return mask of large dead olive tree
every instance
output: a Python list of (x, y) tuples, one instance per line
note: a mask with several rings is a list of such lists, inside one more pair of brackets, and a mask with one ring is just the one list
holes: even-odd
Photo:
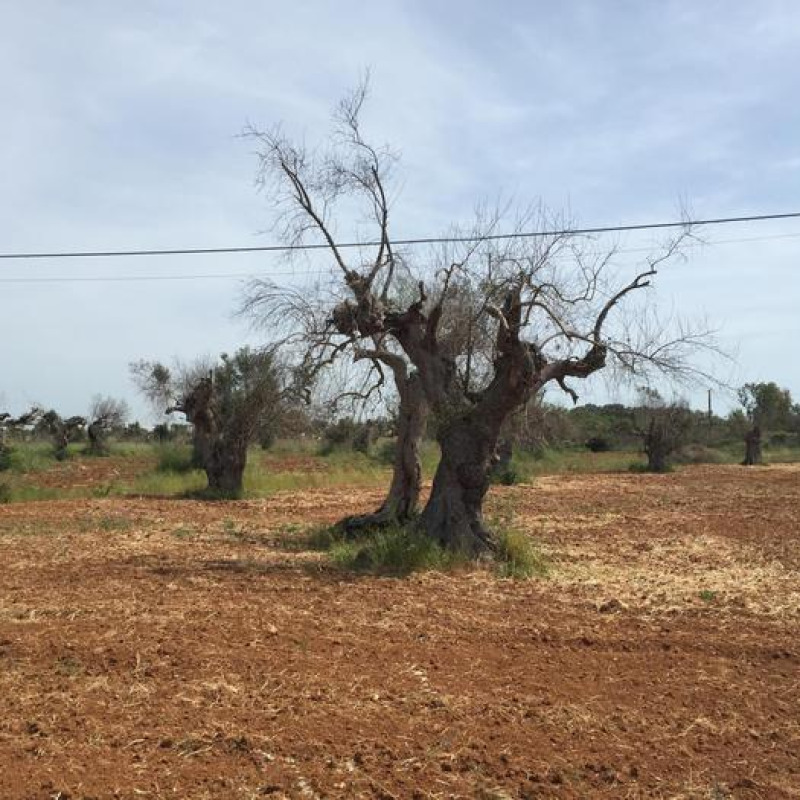
[[(670, 337), (651, 327), (652, 316), (633, 315), (632, 297), (644, 293), (661, 265), (677, 254), (688, 231), (681, 231), (659, 254), (644, 261), (626, 279), (614, 265), (614, 250), (600, 251), (593, 239), (573, 233), (568, 222), (539, 209), (518, 218), (511, 236), (499, 235), (500, 215), (480, 215), (473, 229), (455, 232), (449, 246), (399, 262), (389, 231), (388, 177), (395, 158), (387, 148), (375, 149), (363, 139), (359, 117), (365, 97), (364, 85), (338, 106), (332, 139), (324, 150), (312, 151), (289, 140), (279, 128), (269, 132), (249, 131), (259, 144), (262, 184), (276, 201), (287, 238), (294, 242), (316, 242), (327, 248), (332, 271), (338, 278), (338, 300), (330, 316), (335, 346), (363, 348), (373, 359), (386, 362), (399, 358), (416, 377), (429, 408), (441, 455), (430, 496), (418, 523), (428, 535), (447, 547), (474, 554), (494, 549), (494, 539), (483, 520), (482, 509), (500, 430), (506, 418), (551, 382), (577, 400), (571, 381), (582, 380), (613, 365), (637, 372), (652, 369), (679, 373), (685, 369), (687, 352), (704, 337), (685, 329)], [(371, 204), (376, 235), (354, 252), (337, 244), (335, 224), (350, 212), (354, 199)], [(472, 334), (480, 332), (491, 336), (489, 353), (475, 349)], [(408, 276), (415, 279), (410, 293)]]
[(179, 412), (184, 414), (193, 427), (193, 444), (195, 457), (206, 474), (210, 491), (227, 496), (235, 496), (241, 493), (248, 448), (255, 437), (265, 414), (277, 414), (282, 401), (281, 370), (274, 350), (242, 348), (231, 356), (223, 354), (218, 362), (208, 369), (197, 365), (172, 370), (158, 362), (141, 361), (131, 365), (133, 379), (140, 391), (154, 403), (163, 402), (162, 408), (168, 413)]
[[(259, 168), (258, 185), (273, 198), (279, 211), (275, 225), (286, 242), (301, 243), (311, 233), (318, 235), (328, 247), (343, 275), (364, 276), (382, 304), (409, 289), (408, 270), (393, 245), (389, 232), (390, 202), (387, 190), (396, 156), (387, 148), (375, 148), (362, 138), (358, 115), (366, 94), (366, 83), (339, 105), (335, 113), (331, 147), (313, 155), (287, 139), (278, 128), (266, 133), (250, 127), (245, 134), (258, 142)], [(317, 382), (324, 371), (337, 368), (344, 358), (369, 365), (353, 386), (336, 396), (335, 401), (365, 402), (388, 389), (396, 399), (396, 444), (391, 483), (382, 505), (373, 513), (344, 519), (341, 524), (347, 529), (407, 522), (417, 516), (422, 478), (420, 446), (426, 428), (428, 406), (420, 375), (396, 339), (378, 327), (363, 336), (349, 303), (350, 289), (336, 282), (325, 290), (309, 291), (277, 286), (269, 281), (255, 280), (246, 289), (241, 311), (272, 332), (280, 330), (283, 343), (300, 354), (298, 370), (307, 387)], [(331, 219), (338, 201), (352, 202), (370, 223), (376, 242), (365, 266), (358, 254), (351, 269), (344, 250), (336, 246)]]

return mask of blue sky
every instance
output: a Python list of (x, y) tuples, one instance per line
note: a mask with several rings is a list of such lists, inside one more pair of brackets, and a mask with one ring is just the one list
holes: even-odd
[[(5, 113), (0, 135), (0, 251), (21, 251), (268, 244), (268, 205), (254, 190), (251, 145), (236, 136), (248, 121), (264, 127), (283, 119), (291, 132), (312, 141), (324, 131), (333, 103), (370, 67), (373, 93), (364, 120), (373, 140), (391, 142), (402, 154), (402, 189), (395, 206), (396, 236), (430, 235), (470, 216), (476, 200), (504, 196), (569, 209), (588, 226), (673, 218), (682, 202), (700, 217), (800, 210), (800, 5), (793, 2), (411, 2), (304, 2), (281, 4), (248, 0), (127, 3), (0, 0), (0, 97)], [(0, 283), (1, 405), (17, 412), (34, 402), (81, 414), (97, 392), (134, 399), (126, 364), (141, 357), (166, 359), (218, 352), (258, 339), (232, 316), (240, 284), (236, 279), (147, 282)], [(664, 305), (689, 316), (707, 315), (738, 362), (721, 370), (730, 381), (775, 380), (799, 397), (800, 220), (708, 230), (705, 238), (726, 243), (694, 250), (658, 282)], [(254, 255), (140, 260), (0, 262), (0, 278), (136, 276), (278, 271), (285, 268), (274, 256)], [(652, 239), (639, 235), (620, 242), (624, 248), (646, 247)], [(599, 380), (585, 394), (602, 401), (608, 390)]]

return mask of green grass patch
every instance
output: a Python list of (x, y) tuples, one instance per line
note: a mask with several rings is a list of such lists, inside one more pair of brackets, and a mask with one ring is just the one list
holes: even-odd
[(497, 574), (503, 577), (518, 579), (527, 579), (535, 577), (546, 577), (548, 573), (548, 564), (541, 550), (524, 531), (511, 527), (504, 527), (496, 531), (497, 542), (496, 563)]
[(0, 503), (11, 503), (45, 501), (61, 499), (76, 499), (94, 496), (93, 491), (86, 487), (72, 488), (40, 487), (12, 477), (0, 483)]
[[(381, 528), (366, 529), (350, 535), (337, 526), (314, 528), (304, 536), (292, 536), (292, 544), (296, 548), (302, 541), (308, 549), (327, 551), (333, 564), (341, 569), (354, 572), (400, 577), (416, 572), (435, 571), (448, 571), (484, 567), (487, 562), (472, 559), (463, 554), (445, 548), (412, 525), (406, 526), (395, 525)], [(524, 532), (509, 526), (497, 528), (497, 548), (492, 562), (499, 577), (523, 579), (546, 576), (548, 572), (546, 559), (536, 544)]]
[(20, 442), (11, 444), (8, 460), (8, 470), (18, 474), (32, 473), (44, 470), (52, 466), (55, 462), (52, 445), (45, 442)]
[(157, 462), (155, 468), (159, 472), (184, 474), (195, 470), (192, 457), (192, 450), (190, 446), (169, 442), (155, 446)]
[(421, 571), (442, 571), (462, 566), (466, 563), (464, 558), (445, 549), (417, 529), (399, 526), (390, 526), (382, 529), (365, 532), (364, 536), (354, 540), (343, 539), (334, 540), (329, 550), (331, 559), (336, 566), (347, 570), (393, 576), (404, 576)]
[(194, 492), (199, 492), (207, 486), (207, 480), (204, 472), (197, 470), (189, 472), (175, 472), (155, 470), (138, 477), (124, 488), (123, 494), (154, 496), (187, 496)]

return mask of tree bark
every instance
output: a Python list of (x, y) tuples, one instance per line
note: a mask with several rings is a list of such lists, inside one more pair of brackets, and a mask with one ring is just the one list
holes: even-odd
[(756, 425), (745, 434), (745, 455), (743, 463), (744, 466), (758, 465), (762, 463), (761, 438), (760, 426)]
[(108, 451), (104, 440), (102, 428), (97, 422), (94, 422), (87, 427), (87, 434), (89, 441), (89, 445), (88, 450), (90, 454), (97, 456), (107, 455)]
[(646, 447), (646, 454), (648, 459), (647, 466), (647, 471), (655, 473), (663, 473), (668, 471), (668, 455), (666, 451), (663, 447), (656, 446)]
[(647, 459), (647, 471), (655, 473), (662, 473), (668, 471), (668, 460), (671, 450), (666, 432), (662, 424), (657, 423), (654, 418), (650, 423), (648, 430), (644, 437), (644, 448)]
[(209, 456), (204, 467), (207, 476), (209, 489), (222, 495), (234, 497), (241, 495), (243, 488), (243, 476), (246, 464), (247, 444), (233, 443), (221, 441), (210, 448)]
[(473, 413), (445, 425), (437, 437), (441, 450), (441, 458), (434, 479), (430, 497), (421, 516), (420, 524), (425, 533), (446, 548), (472, 557), (495, 550), (494, 538), (485, 524), (482, 513), (482, 504), (489, 487), (489, 474), (499, 434), (499, 420), (479, 420)]
[(394, 459), (392, 480), (387, 496), (378, 510), (368, 514), (348, 517), (341, 521), (340, 526), (346, 533), (355, 533), (367, 527), (381, 527), (393, 524), (404, 524), (412, 520), (417, 514), (421, 484), (420, 444), (424, 433), (428, 412), (427, 404), (419, 375), (414, 373), (398, 386), (400, 398), (396, 435), (396, 450)]

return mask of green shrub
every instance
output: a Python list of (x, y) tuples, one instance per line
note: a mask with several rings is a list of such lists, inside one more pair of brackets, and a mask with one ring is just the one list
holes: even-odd
[(165, 443), (157, 446), (157, 470), (161, 472), (186, 473), (191, 471), (196, 468), (193, 463), (193, 457), (191, 448), (184, 445), (172, 443)]
[(5, 482), (0, 482), (0, 504), (6, 504), (12, 502), (12, 490), (9, 484)]
[(2, 472), (10, 469), (12, 464), (12, 460), (11, 458), (12, 452), (11, 448), (1, 445), (0, 446), (0, 472)]
[(378, 462), (388, 465), (393, 465), (397, 452), (397, 440), (392, 438), (382, 441), (375, 452), (375, 457)]
[(511, 486), (520, 482), (520, 477), (515, 466), (510, 463), (496, 470), (492, 470), (490, 474), (491, 483), (507, 486)]
[(343, 418), (327, 426), (323, 432), (320, 450), (321, 455), (328, 455), (338, 448), (351, 448), (357, 429), (357, 424), (351, 419), (347, 418)]

